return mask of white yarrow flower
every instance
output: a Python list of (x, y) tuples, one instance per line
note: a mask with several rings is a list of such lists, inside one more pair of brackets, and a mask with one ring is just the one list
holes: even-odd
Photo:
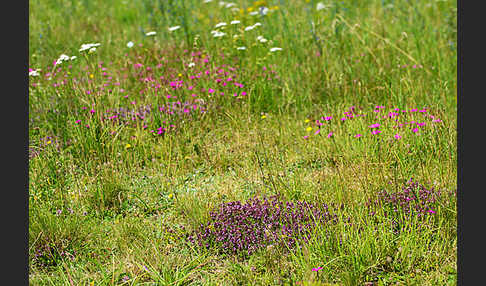
[(59, 61), (63, 61), (71, 59), (70, 58), (70, 57), (64, 54), (61, 54), (58, 60)]
[(129, 48), (132, 48), (134, 45), (135, 44), (131, 41), (130, 40), (127, 44), (128, 49)]
[(72, 61), (73, 60), (77, 58), (77, 56), (71, 56), (70, 60)]
[(35, 69), (37, 70), (33, 70), (29, 72), (29, 76), (37, 76), (41, 75), (39, 73), (40, 69)]
[(317, 11), (324, 9), (325, 9), (329, 8), (322, 2), (318, 2), (320, 3), (317, 3), (316, 8)]
[(192, 62), (188, 64), (188, 67), (193, 67), (196, 65), (194, 64), (196, 63)]
[(226, 33), (217, 31), (211, 31), (214, 32), (213, 35), (213, 37), (224, 37), (222, 36), (226, 35)]
[(264, 43), (268, 41), (268, 40), (264, 38), (264, 37), (260, 35), (261, 36), (256, 37), (258, 38), (256, 39), (262, 43)]
[(217, 24), (216, 23), (215, 28), (218, 28), (223, 26), (226, 26), (228, 24), (225, 22), (221, 22)]
[(269, 8), (265, 7), (261, 7), (260, 10), (260, 11), (262, 15), (266, 15), (269, 11)]
[(179, 25), (176, 26), (170, 27), (167, 29), (171, 32), (174, 31), (181, 28), (180, 27)]
[(244, 30), (247, 31), (252, 30), (258, 26), (259, 26), (263, 25), (259, 22), (255, 23), (254, 25), (246, 27)]
[(237, 24), (242, 23), (238, 20), (234, 20), (229, 23), (233, 25)]
[(93, 47), (89, 49), (88, 53), (92, 53), (96, 51), (96, 47)]
[(280, 51), (283, 49), (278, 47), (274, 47), (270, 49), (270, 52)]
[(59, 58), (56, 61), (56, 65), (61, 64), (63, 62), (71, 59), (72, 58), (64, 54), (61, 54)]
[(242, 46), (243, 47), (237, 47), (237, 50), (246, 50), (246, 47)]
[(204, 0), (203, 3), (207, 3), (212, 2), (212, 0)]
[(258, 11), (253, 11), (248, 14), (252, 16), (258, 15)]
[(156, 32), (154, 31), (149, 31), (151, 32), (148, 32), (144, 35), (148, 36), (151, 36), (156, 35)]
[(224, 6), (227, 8), (228, 8), (232, 7), (237, 5), (234, 3), (228, 3)]
[(82, 44), (81, 48), (79, 49), (79, 53), (80, 52), (91, 49), (91, 48), (96, 47), (102, 45), (99, 43), (89, 43), (87, 44)]

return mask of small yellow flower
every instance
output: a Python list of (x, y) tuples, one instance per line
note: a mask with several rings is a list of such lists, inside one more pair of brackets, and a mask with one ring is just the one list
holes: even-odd
[(92, 286), (94, 286), (94, 281), (91, 281), (89, 285)]
[(254, 7), (248, 7), (247, 10), (248, 12), (252, 12), (254, 9)]
[(95, 77), (93, 76), (95, 75), (91, 74), (88, 76), (92, 79)]
[(255, 1), (253, 5), (256, 6), (266, 6), (266, 4), (267, 4), (265, 0), (261, 0), (259, 1)]
[(46, 144), (51, 144), (53, 142), (50, 140), (46, 142), (48, 143)]
[(168, 195), (169, 199), (172, 199), (173, 198), (173, 194), (172, 193)]
[(266, 115), (262, 115), (261, 118), (261, 119), (265, 119), (266, 117)]
[(182, 77), (182, 74), (180, 73), (177, 75), (180, 77)]
[(125, 149), (131, 148), (132, 147), (131, 144), (127, 143), (125, 146)]
[(270, 9), (273, 10), (277, 10), (280, 8), (278, 6), (274, 6)]
[(311, 128), (310, 126), (306, 128), (306, 131), (309, 132), (312, 130), (312, 126)]
[(306, 119), (305, 122), (306, 123), (310, 122), (310, 119)]

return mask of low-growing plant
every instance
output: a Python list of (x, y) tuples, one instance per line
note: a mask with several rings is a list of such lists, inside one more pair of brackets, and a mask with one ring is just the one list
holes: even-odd
[(279, 196), (272, 196), (261, 199), (257, 198), (250, 199), (245, 203), (238, 201), (223, 203), (210, 213), (210, 220), (206, 225), (201, 224), (199, 229), (189, 236), (189, 240), (197, 244), (201, 247), (214, 248), (221, 253), (249, 255), (264, 247), (270, 246), (291, 249), (300, 241), (307, 242), (310, 238), (315, 227), (321, 225), (337, 222), (337, 215), (330, 213), (327, 204), (318, 205), (304, 201), (291, 202), (282, 200)]

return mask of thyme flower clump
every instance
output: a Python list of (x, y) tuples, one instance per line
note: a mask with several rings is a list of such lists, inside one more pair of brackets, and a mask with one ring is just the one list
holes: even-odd
[(292, 249), (299, 241), (306, 242), (310, 239), (313, 231), (318, 224), (323, 225), (327, 223), (336, 223), (337, 215), (330, 213), (326, 204), (313, 204), (305, 201), (285, 202), (277, 196), (262, 199), (254, 198), (249, 200), (245, 203), (235, 201), (221, 204), (218, 208), (210, 212), (210, 221), (205, 225), (201, 224), (199, 228), (188, 239), (194, 243), (197, 243), (200, 247), (215, 248), (221, 253), (232, 254), (250, 255), (259, 249), (272, 245)]
[(383, 218), (391, 220), (394, 231), (397, 234), (402, 231), (405, 225), (417, 220), (423, 225), (427, 218), (435, 214), (439, 205), (439, 200), (443, 192), (432, 187), (429, 189), (419, 183), (409, 180), (405, 186), (403, 186), (401, 191), (395, 192), (389, 192), (385, 190), (380, 191), (377, 196), (369, 200), (366, 204), (370, 216), (379, 219), (377, 214), (381, 214)]

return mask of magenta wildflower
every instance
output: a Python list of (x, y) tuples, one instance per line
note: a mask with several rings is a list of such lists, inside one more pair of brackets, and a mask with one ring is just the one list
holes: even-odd
[(358, 138), (362, 136), (363, 135), (359, 133), (357, 134), (353, 137)]
[(312, 271), (316, 271), (317, 272), (323, 269), (323, 267), (318, 267), (316, 268), (312, 268)]
[(333, 132), (331, 132), (326, 136), (329, 138), (333, 136)]
[(378, 123), (374, 124), (373, 124), (368, 127), (370, 128), (377, 128), (381, 125)]
[(316, 135), (320, 133), (320, 129), (318, 129), (314, 134)]
[(307, 139), (310, 137), (307, 135), (306, 135), (302, 138)]
[(415, 133), (419, 132), (418, 131), (418, 128), (414, 128), (411, 130)]
[(373, 134), (375, 135), (381, 133), (381, 131), (376, 129), (377, 130), (373, 130), (372, 133)]
[(208, 93), (213, 93), (216, 91), (213, 89), (209, 88), (208, 91)]
[(403, 137), (398, 134), (396, 134), (395, 133), (394, 138), (398, 140), (399, 139)]

